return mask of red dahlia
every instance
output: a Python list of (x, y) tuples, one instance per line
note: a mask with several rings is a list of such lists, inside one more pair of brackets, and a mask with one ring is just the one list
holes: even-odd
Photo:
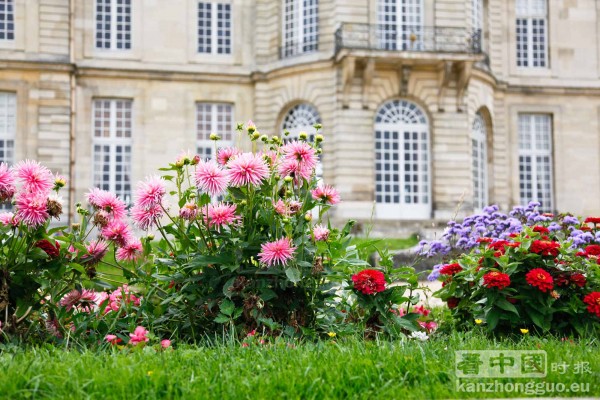
[(554, 241), (538, 240), (534, 240), (531, 245), (529, 250), (534, 253), (547, 256), (551, 256), (556, 257), (559, 253), (558, 249), (560, 248), (560, 244)]
[(483, 276), (483, 281), (484, 281), (483, 285), (489, 288), (496, 287), (501, 290), (509, 286), (510, 284), (510, 278), (507, 274), (495, 271), (487, 273)]
[(532, 286), (537, 287), (540, 291), (545, 292), (553, 289), (554, 284), (552, 276), (548, 272), (541, 268), (535, 268), (528, 272), (525, 277), (527, 282)]
[(587, 223), (600, 223), (600, 217), (587, 217), (584, 222)]
[(490, 243), (494, 240), (492, 238), (486, 237), (479, 237), (477, 240), (478, 243)]
[(599, 256), (600, 254), (600, 245), (593, 244), (585, 247), (584, 251), (587, 256)]
[(43, 250), (49, 257), (53, 259), (58, 257), (60, 253), (60, 245), (56, 240), (54, 246), (50, 241), (46, 239), (43, 239), (36, 242), (35, 246)]
[(584, 297), (583, 300), (584, 303), (587, 304), (587, 311), (594, 314), (598, 317), (600, 318), (600, 292), (592, 292)]
[(533, 231), (535, 232), (547, 234), (550, 232), (548, 228), (543, 226), (541, 226), (537, 225), (533, 227)]
[(451, 263), (453, 264), (448, 264), (443, 266), (440, 270), (440, 274), (445, 275), (453, 275), (463, 270), (463, 268), (457, 263)]
[(449, 309), (453, 309), (457, 307), (460, 301), (460, 299), (455, 297), (451, 297), (447, 299), (447, 305)]
[(371, 269), (366, 269), (352, 275), (352, 280), (354, 284), (354, 288), (360, 292), (369, 295), (384, 291), (385, 289), (386, 282), (384, 274), (380, 271)]
[(570, 282), (574, 284), (579, 287), (581, 287), (585, 286), (586, 282), (586, 278), (583, 274), (579, 273), (574, 273), (576, 274), (572, 274), (570, 278)]

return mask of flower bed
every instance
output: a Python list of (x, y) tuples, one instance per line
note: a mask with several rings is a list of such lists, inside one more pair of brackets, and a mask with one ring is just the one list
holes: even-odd
[(568, 214), (555, 215), (538, 213), (538, 203), (531, 203), (526, 207), (517, 207), (508, 215), (499, 213), (497, 207), (489, 207), (481, 214), (465, 218), (462, 224), (450, 222), (443, 239), (434, 243), (422, 243), (421, 253), (425, 254), (444, 253), (449, 262), (435, 266), (429, 278), (443, 281), (443, 287), (435, 294), (445, 301), (460, 325), (468, 327), (479, 321), (485, 322), (489, 330), (499, 332), (533, 331), (561, 334), (569, 333), (588, 334), (598, 329), (600, 320), (600, 268), (597, 261), (600, 251), (600, 218), (588, 218), (582, 222)]
[[(319, 183), (315, 173), (323, 137), (317, 131), (314, 144), (307, 141), (308, 134), (301, 133), (298, 140), (260, 134), (252, 123), (238, 126), (238, 142), (246, 141), (253, 151), (247, 153), (237, 148), (217, 148), (218, 136), (214, 134), (216, 160), (206, 160), (184, 153), (166, 168), (138, 183), (131, 207), (112, 193), (95, 188), (86, 193), (86, 204), (77, 204), (78, 222), (70, 227), (49, 229), (50, 218), (60, 216), (60, 202), (49, 196), (52, 186), (57, 190), (66, 183), (36, 162), (26, 161), (11, 168), (0, 166), (0, 200), (14, 202), (15, 214), (1, 214), (1, 232), (5, 252), (0, 258), (0, 270), (3, 281), (0, 303), (3, 336), (65, 341), (75, 337), (78, 343), (143, 346), (155, 343), (159, 349), (171, 340), (194, 341), (206, 335), (227, 334), (243, 338), (258, 331), (261, 336), (325, 336), (332, 334), (361, 333), (368, 337), (381, 334), (396, 336), (421, 332), (420, 339), (436, 328), (427, 312), (412, 307), (418, 299), (412, 295), (418, 280), (412, 268), (394, 268), (388, 253), (381, 251), (382, 263), (375, 271), (360, 255), (365, 247), (350, 246), (351, 220), (340, 230), (328, 223), (327, 211), (341, 200), (336, 189)], [(114, 277), (105, 266), (122, 273)], [(148, 232), (139, 238), (134, 230)]]

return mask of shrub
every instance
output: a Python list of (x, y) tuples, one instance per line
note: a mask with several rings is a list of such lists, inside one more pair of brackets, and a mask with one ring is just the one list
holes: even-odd
[(517, 207), (508, 218), (498, 212), (496, 207), (488, 208), (486, 213), (466, 218), (463, 224), (450, 223), (445, 237), (459, 236), (454, 245), (463, 243), (464, 253), (449, 259), (447, 263), (437, 266), (430, 276), (443, 281), (443, 287), (435, 294), (445, 301), (460, 325), (467, 327), (472, 326), (475, 320), (484, 320), (490, 331), (505, 332), (514, 332), (521, 328), (560, 334), (575, 332), (582, 334), (598, 328), (599, 316), (596, 294), (600, 292), (600, 269), (598, 265), (597, 224), (586, 222), (582, 224), (574, 217), (567, 215), (538, 214), (535, 203), (525, 208)]

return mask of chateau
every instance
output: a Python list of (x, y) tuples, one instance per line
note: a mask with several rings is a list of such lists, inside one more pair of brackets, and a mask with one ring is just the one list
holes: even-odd
[(321, 122), (325, 139), (322, 166), (323, 181), (337, 187), (343, 199), (334, 217), (373, 220), (380, 226), (396, 228), (451, 218), (460, 205), (460, 216), (494, 202), (504, 209), (538, 199), (546, 211), (567, 210), (583, 215), (600, 214), (600, 2), (593, 0), (32, 0), (0, 0), (0, 160), (10, 163), (27, 158), (36, 159), (69, 178), (72, 201), (80, 200), (88, 189), (97, 185), (130, 200), (134, 183), (175, 159), (183, 149), (212, 157), (211, 131), (222, 135), (221, 147), (234, 144), (234, 125), (252, 119), (262, 134), (313, 132), (312, 124)]

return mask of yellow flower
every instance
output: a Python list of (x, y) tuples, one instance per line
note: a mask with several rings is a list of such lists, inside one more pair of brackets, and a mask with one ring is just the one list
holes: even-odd
[(328, 332), (328, 336), (332, 338), (335, 337), (336, 337), (336, 333), (334, 332)]
[(481, 319), (475, 319), (475, 323), (478, 325), (482, 324), (483, 320)]
[(521, 328), (520, 331), (522, 334), (526, 334), (530, 331), (527, 329)]
[(153, 375), (153, 371), (147, 371), (147, 376), (149, 376), (149, 377)]

